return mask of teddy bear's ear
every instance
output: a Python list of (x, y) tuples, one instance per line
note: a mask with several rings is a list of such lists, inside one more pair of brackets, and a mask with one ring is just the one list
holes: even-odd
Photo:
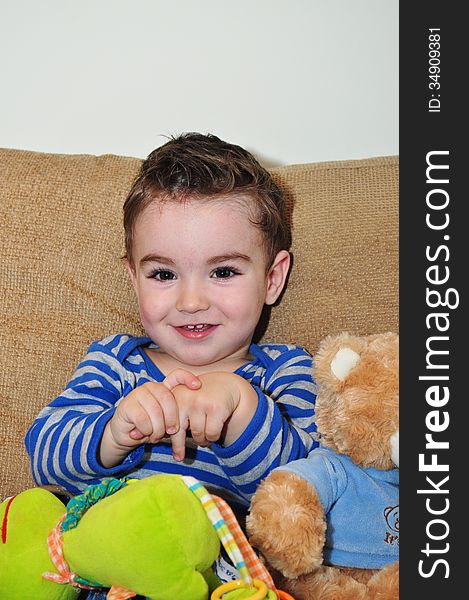
[(394, 464), (398, 469), (399, 467), (399, 430), (398, 430), (391, 436), (390, 440), (391, 448), (391, 458)]
[(358, 363), (360, 359), (360, 355), (349, 347), (341, 347), (337, 352), (331, 361), (331, 371), (334, 376), (342, 382), (355, 367)]

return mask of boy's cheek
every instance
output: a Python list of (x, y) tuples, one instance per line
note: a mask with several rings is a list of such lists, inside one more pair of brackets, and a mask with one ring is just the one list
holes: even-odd
[(154, 310), (152, 304), (144, 300), (140, 297), (138, 300), (140, 316), (142, 323), (145, 328), (155, 320), (155, 315)]
[(144, 326), (152, 324), (154, 324), (159, 321), (159, 320), (155, 314), (151, 309), (152, 308), (141, 304), (140, 307), (140, 314), (142, 322)]

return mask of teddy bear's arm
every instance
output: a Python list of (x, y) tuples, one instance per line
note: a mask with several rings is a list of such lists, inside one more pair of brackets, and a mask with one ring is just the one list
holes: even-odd
[(303, 573), (314, 571), (322, 564), (322, 553), (325, 540), (326, 523), (322, 506), (315, 489), (306, 481), (294, 473), (280, 470), (274, 472), (261, 483), (253, 499), (250, 514), (247, 518), (247, 527), (251, 544), (260, 550), (270, 564), (288, 578), (294, 578)]

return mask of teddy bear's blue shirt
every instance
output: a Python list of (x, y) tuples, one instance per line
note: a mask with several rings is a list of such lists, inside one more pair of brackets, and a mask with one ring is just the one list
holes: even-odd
[(319, 448), (310, 452), (307, 458), (295, 461), (278, 468), (293, 472), (309, 482), (316, 490), (327, 518), (326, 544), (324, 550), (324, 560), (326, 564), (340, 566), (366, 568), (380, 568), (398, 559), (399, 537), (399, 469), (394, 469), (385, 471), (372, 468), (363, 468), (355, 465), (348, 456), (339, 454), (327, 448)]

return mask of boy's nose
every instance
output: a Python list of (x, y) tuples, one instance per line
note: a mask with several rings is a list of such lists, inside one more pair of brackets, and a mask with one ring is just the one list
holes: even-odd
[(207, 296), (202, 287), (191, 284), (183, 284), (180, 289), (180, 292), (176, 304), (176, 309), (181, 312), (191, 313), (195, 313), (199, 311), (207, 310), (209, 307), (209, 302)]

